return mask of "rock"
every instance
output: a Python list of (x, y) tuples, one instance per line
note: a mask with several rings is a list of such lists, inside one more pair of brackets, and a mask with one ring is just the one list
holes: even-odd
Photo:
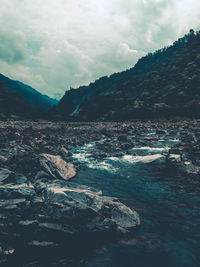
[(40, 223), (39, 226), (41, 228), (51, 230), (56, 232), (60, 232), (63, 233), (68, 234), (70, 235), (75, 233), (75, 231), (70, 228), (72, 227), (62, 224), (63, 223), (58, 223), (42, 222), (44, 223)]
[(44, 172), (48, 173), (49, 176), (55, 179), (62, 179), (67, 180), (72, 178), (76, 176), (76, 171), (73, 164), (69, 163), (68, 163), (61, 158), (60, 156), (56, 156), (48, 154), (41, 154), (39, 158), (40, 167), (41, 167)]
[(12, 172), (10, 170), (4, 169), (0, 169), (0, 182), (2, 182), (7, 179), (8, 179), (8, 178), (11, 174)]
[(136, 226), (140, 225), (140, 220), (138, 214), (120, 202), (115, 198), (103, 196), (101, 191), (96, 190), (89, 187), (67, 182), (63, 180), (51, 180), (45, 178), (35, 181), (35, 187), (24, 184), (4, 184), (0, 185), (0, 235), (2, 246), (8, 248), (3, 253), (7, 255), (15, 253), (16, 243), (18, 250), (30, 247), (39, 247), (69, 246), (72, 239), (74, 243), (85, 244), (85, 238), (87, 238), (87, 242), (94, 242), (94, 237), (98, 234), (105, 235), (105, 239), (109, 233), (110, 237), (118, 233), (123, 234), (130, 233)]
[(164, 163), (165, 161), (165, 156), (161, 154), (153, 154), (155, 155), (150, 155), (141, 157), (141, 162), (144, 163), (149, 163), (153, 162), (158, 163)]
[(185, 163), (184, 161), (180, 168), (181, 171), (187, 174), (199, 175), (200, 173), (200, 167), (195, 165), (190, 162), (186, 161)]
[(27, 220), (25, 221), (20, 221), (19, 224), (20, 226), (25, 227), (29, 227), (32, 226), (30, 227), (35, 226), (39, 223), (38, 222), (37, 220)]
[(61, 147), (60, 154), (62, 158), (66, 160), (70, 158), (69, 157), (73, 156), (72, 155), (72, 153), (68, 151), (65, 147)]
[(169, 154), (168, 159), (171, 163), (180, 163), (181, 161), (181, 155), (179, 154)]
[(19, 198), (15, 199), (11, 199), (5, 200), (6, 199), (0, 200), (0, 205), (1, 209), (8, 209), (10, 210), (16, 208), (21, 205), (23, 205), (26, 201), (26, 199), (24, 198)]
[(49, 177), (49, 174), (43, 171), (40, 171), (36, 174), (35, 179), (35, 180), (47, 177)]
[(43, 241), (34, 240), (29, 242), (28, 243), (29, 246), (40, 247), (55, 247), (59, 245), (53, 242), (45, 241)]
[[(97, 231), (105, 232), (113, 230), (125, 233), (136, 226), (140, 224), (140, 220), (138, 214), (120, 202), (115, 198), (104, 196), (103, 197), (101, 192), (85, 186), (63, 182), (59, 180), (46, 182), (45, 180), (40, 180), (36, 182), (36, 188), (39, 190), (43, 189), (42, 193), (47, 204), (47, 208), (45, 212), (52, 220), (61, 220), (74, 228), (70, 231), (79, 232), (99, 232)], [(72, 224), (68, 223), (73, 220)]]
[(0, 156), (0, 163), (3, 162), (1, 163), (5, 163), (8, 159), (5, 157), (1, 155)]
[(0, 183), (9, 183), (18, 184), (22, 184), (27, 182), (27, 178), (20, 174), (9, 171), (11, 170), (4, 169), (0, 169)]
[(7, 184), (9, 185), (0, 185), (0, 198), (3, 199), (7, 199), (24, 198), (31, 198), (35, 195), (35, 191), (33, 186), (28, 186), (27, 184), (23, 184), (17, 185)]

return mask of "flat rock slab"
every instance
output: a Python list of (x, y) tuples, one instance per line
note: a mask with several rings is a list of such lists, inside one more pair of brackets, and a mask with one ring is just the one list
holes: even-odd
[(139, 215), (135, 212), (120, 202), (115, 198), (102, 195), (102, 192), (89, 187), (72, 183), (68, 183), (60, 180), (46, 182), (45, 180), (40, 180), (35, 184), (38, 191), (42, 192), (44, 199), (48, 206), (46, 215), (54, 220), (61, 220), (68, 224), (73, 221), (71, 225), (77, 232), (106, 232), (114, 229), (122, 233), (127, 233), (130, 229), (139, 225), (140, 223)]
[(60, 156), (56, 156), (49, 154), (41, 154), (39, 158), (39, 161), (41, 169), (54, 179), (60, 179), (67, 180), (72, 178), (76, 176), (76, 170), (73, 164), (69, 163), (68, 163), (61, 158)]

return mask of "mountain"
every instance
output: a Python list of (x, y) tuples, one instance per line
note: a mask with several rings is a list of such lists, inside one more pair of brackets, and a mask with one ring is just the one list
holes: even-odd
[(51, 110), (54, 116), (68, 120), (84, 120), (88, 121), (93, 120), (127, 120), (137, 118), (149, 118), (167, 116), (192, 116), (199, 117), (200, 113), (200, 32), (191, 31), (183, 37), (179, 39), (170, 46), (149, 54), (141, 58), (134, 67), (125, 71), (111, 75), (110, 77), (102, 77), (89, 85), (67, 91), (56, 107)]
[(14, 116), (18, 116), (21, 118), (32, 118), (45, 117), (50, 108), (57, 104), (58, 101), (40, 93), (31, 87), (18, 81), (12, 80), (1, 74), (0, 75), (0, 118), (6, 118)]

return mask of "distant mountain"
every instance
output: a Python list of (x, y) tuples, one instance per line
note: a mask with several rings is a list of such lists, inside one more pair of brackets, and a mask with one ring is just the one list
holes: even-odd
[(45, 117), (49, 109), (58, 103), (58, 101), (40, 93), (31, 87), (18, 81), (12, 80), (1, 74), (0, 75), (0, 118), (6, 118), (19, 116), (19, 118), (32, 118)]
[(55, 116), (69, 120), (127, 120), (137, 118), (148, 118), (166, 116), (200, 116), (200, 32), (195, 32), (191, 29), (189, 33), (175, 42), (170, 46), (149, 54), (141, 58), (133, 68), (119, 73), (114, 74), (109, 77), (102, 77), (89, 85), (67, 91), (56, 107), (51, 111)]

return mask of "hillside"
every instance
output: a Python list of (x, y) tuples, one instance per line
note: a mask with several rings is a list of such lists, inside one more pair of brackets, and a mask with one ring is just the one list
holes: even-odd
[(52, 99), (45, 95), (43, 95), (31, 87), (20, 82), (12, 80), (1, 74), (0, 75), (0, 118), (8, 118), (14, 116), (18, 116), (21, 118), (32, 118), (43, 117), (53, 105), (54, 105), (58, 102), (56, 100)]
[(189, 33), (175, 42), (170, 46), (149, 54), (139, 60), (134, 67), (126, 71), (114, 74), (109, 77), (102, 77), (89, 85), (67, 91), (57, 106), (51, 112), (58, 117), (68, 120), (122, 120), (138, 118), (149, 118), (167, 116), (190, 116), (199, 117), (200, 111), (200, 32), (195, 32), (191, 29)]

